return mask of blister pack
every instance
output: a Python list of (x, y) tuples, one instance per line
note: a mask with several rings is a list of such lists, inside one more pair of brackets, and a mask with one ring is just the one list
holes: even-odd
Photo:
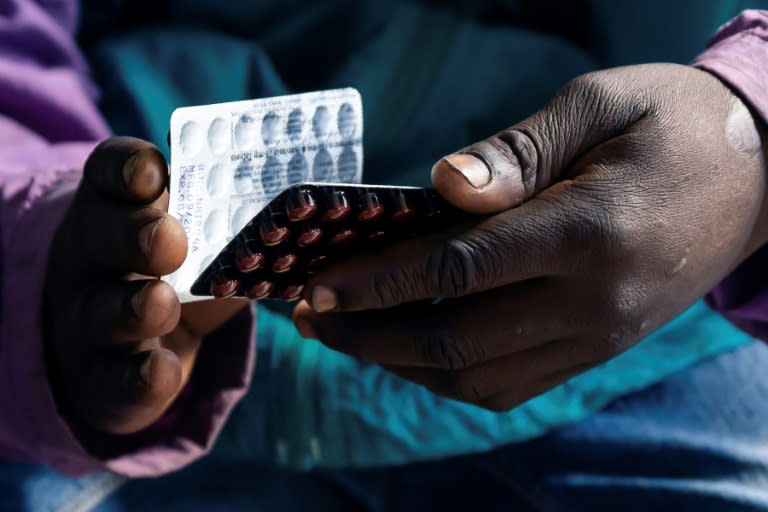
[(191, 290), (194, 295), (219, 297), (244, 296), (256, 300), (271, 298), (289, 301), (298, 299), (309, 275), (325, 265), (351, 255), (384, 246), (393, 242), (437, 231), (447, 226), (468, 220), (469, 216), (445, 203), (432, 189), (362, 185), (305, 183), (290, 187), (270, 202), (224, 249), (196, 280)]
[(174, 273), (164, 278), (173, 286), (182, 302), (204, 299), (211, 293), (193, 294), (192, 288), (197, 279), (248, 223), (285, 189), (304, 182), (360, 183), (362, 175), (362, 136), (363, 128), (362, 105), (359, 93), (353, 89), (339, 89), (272, 98), (181, 108), (173, 112), (170, 125), (171, 166), (169, 213), (180, 221), (188, 237), (188, 254), (182, 266)]

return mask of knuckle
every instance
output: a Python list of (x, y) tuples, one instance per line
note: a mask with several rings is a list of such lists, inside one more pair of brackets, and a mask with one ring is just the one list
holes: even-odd
[(636, 249), (637, 243), (642, 237), (640, 226), (626, 206), (618, 204), (620, 200), (602, 198), (599, 194), (595, 194), (590, 201), (582, 204), (571, 218), (570, 223), (570, 240), (580, 251), (588, 254), (599, 263), (614, 266), (619, 262), (624, 262), (638, 256)]
[(371, 296), (374, 307), (381, 308), (393, 306), (405, 302), (407, 297), (412, 297), (416, 292), (418, 279), (410, 279), (402, 269), (389, 269), (385, 271), (373, 273), (370, 278), (370, 284)]
[(424, 361), (435, 366), (452, 370), (465, 368), (484, 358), (484, 351), (481, 344), (476, 336), (459, 336), (449, 330), (423, 332), (416, 338), (417, 348)]
[(483, 253), (477, 245), (465, 240), (454, 238), (448, 240), (445, 244), (434, 252), (427, 260), (427, 270), (435, 282), (435, 287), (443, 297), (456, 297), (465, 295), (480, 286), (483, 280), (482, 273), (485, 266)]

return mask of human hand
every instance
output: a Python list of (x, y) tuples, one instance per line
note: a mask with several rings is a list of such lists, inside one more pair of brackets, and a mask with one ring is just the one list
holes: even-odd
[(156, 277), (169, 274), (180, 266), (186, 256), (187, 240), (181, 224), (168, 214), (167, 165), (160, 151), (150, 143), (133, 138), (116, 137), (99, 144), (85, 163), (83, 178), (70, 208), (52, 241), (46, 285), (46, 306), (44, 314), (49, 355), (49, 371), (59, 406), (69, 419), (95, 429), (118, 434), (131, 433), (146, 427), (162, 415), (188, 380), (202, 339), (246, 304), (243, 300), (211, 301), (181, 305), (173, 289)]
[[(658, 64), (619, 68), (586, 75), (568, 84), (547, 106), (522, 123), (439, 161), (433, 169), (433, 184), (446, 200), (468, 211), (492, 215), (477, 223), (334, 264), (311, 279), (293, 316), (303, 336), (317, 338), (330, 347), (378, 364), (441, 395), (502, 412), (620, 353), (686, 309), (768, 239), (765, 197), (765, 131), (755, 123), (745, 105), (713, 75), (690, 67)], [(445, 298), (434, 306), (429, 299)]]

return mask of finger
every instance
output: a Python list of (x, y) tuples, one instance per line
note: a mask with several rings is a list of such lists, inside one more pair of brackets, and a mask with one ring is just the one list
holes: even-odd
[(480, 214), (495, 213), (517, 206), (560, 179), (580, 156), (594, 147), (622, 133), (646, 113), (641, 101), (617, 90), (610, 82), (610, 72), (600, 75), (584, 75), (565, 86), (548, 105), (523, 122), (439, 160), (432, 169), (432, 182), (439, 194), (452, 204), (467, 211)]
[(131, 355), (117, 353), (102, 357), (89, 366), (84, 388), (78, 396), (84, 398), (74, 406), (80, 409), (79, 414), (89, 424), (96, 428), (116, 434), (128, 434), (141, 430), (156, 421), (164, 412), (178, 393), (182, 384), (181, 365), (176, 355), (171, 351), (160, 347)]
[[(426, 299), (459, 297), (542, 276), (555, 276), (567, 273), (578, 261), (582, 247), (571, 250), (574, 242), (583, 239), (579, 232), (589, 226), (579, 224), (576, 215), (565, 215), (570, 184), (563, 184), (518, 208), (506, 211), (472, 225), (453, 235), (440, 234), (407, 241), (370, 253), (353, 257), (332, 265), (309, 278), (302, 295), (319, 312), (338, 312), (389, 308), (402, 304)], [(562, 254), (572, 254), (568, 259)]]
[(72, 235), (74, 248), (81, 248), (83, 265), (92, 271), (103, 271), (122, 274), (132, 272), (150, 276), (161, 276), (170, 274), (182, 264), (186, 256), (187, 246), (186, 234), (179, 221), (162, 210), (148, 207), (135, 210), (128, 206), (99, 201), (82, 205), (76, 212)]
[(112, 346), (116, 342), (132, 341), (162, 336), (172, 331), (179, 323), (181, 307), (175, 292), (167, 283), (159, 280), (145, 280), (123, 281), (119, 280), (94, 284), (90, 290), (85, 291), (83, 299), (78, 301), (78, 307), (72, 316), (75, 324), (85, 332), (89, 332), (96, 345), (106, 347)]
[(588, 315), (580, 313), (581, 306), (565, 304), (556, 286), (539, 283), (527, 283), (461, 299), (447, 300), (435, 305), (408, 305), (390, 309), (349, 313), (327, 314), (317, 313), (305, 302), (299, 303), (294, 311), (294, 320), (302, 336), (318, 339), (331, 348), (365, 360), (388, 365), (456, 369), (472, 367), (497, 358), (524, 351), (553, 339), (573, 336), (586, 328), (583, 320)]
[(565, 380), (598, 364), (600, 360), (592, 360), (593, 348), (580, 346), (574, 339), (552, 341), (512, 355), (492, 360), (476, 367), (454, 370), (427, 368), (388, 366), (386, 368), (404, 379), (420, 384), (435, 394), (468, 403), (483, 404), (486, 408), (497, 409), (493, 406), (503, 395), (506, 410), (552, 388)]
[(101, 143), (91, 154), (85, 164), (83, 180), (83, 193), (100, 195), (133, 203), (146, 204), (153, 202), (166, 190), (168, 182), (168, 167), (162, 154), (157, 147), (146, 141), (129, 137), (113, 137)]

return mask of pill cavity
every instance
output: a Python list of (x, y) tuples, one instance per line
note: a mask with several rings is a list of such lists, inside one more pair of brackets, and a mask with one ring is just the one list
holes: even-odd
[(246, 248), (241, 248), (235, 252), (235, 262), (237, 269), (241, 272), (246, 273), (251, 272), (261, 267), (265, 259), (264, 253), (258, 252), (252, 252)]
[(254, 147), (257, 139), (257, 121), (251, 114), (244, 114), (237, 121), (234, 132), (235, 138), (235, 142), (238, 148), (242, 150), (249, 150)]
[(285, 227), (278, 226), (274, 221), (269, 211), (259, 217), (259, 229), (263, 244), (270, 246), (277, 245), (284, 241), (289, 235), (289, 230)]
[(350, 103), (343, 103), (339, 109), (337, 118), (338, 128), (343, 140), (350, 140), (355, 134), (357, 128), (356, 123), (356, 118), (354, 109)]
[(294, 301), (299, 299), (303, 290), (303, 285), (296, 284), (298, 285), (290, 285), (286, 287), (281, 291), (280, 296), (283, 300), (288, 301)]
[(284, 273), (288, 271), (295, 266), (298, 261), (298, 258), (295, 254), (289, 253), (278, 257), (273, 261), (272, 266), (272, 271), (276, 273)]
[(290, 141), (295, 144), (302, 140), (303, 136), (305, 121), (305, 117), (304, 113), (299, 107), (290, 112), (286, 125), (286, 133)]
[(345, 146), (342, 150), (338, 158), (338, 172), (340, 181), (344, 183), (353, 183), (357, 174), (358, 168), (357, 156), (354, 150), (351, 146)]
[(281, 121), (279, 116), (274, 112), (269, 112), (264, 117), (262, 121), (262, 140), (267, 147), (273, 146), (277, 143), (281, 133)]
[(309, 168), (308, 163), (305, 157), (302, 153), (296, 152), (291, 158), (288, 163), (288, 169), (287, 173), (288, 179), (288, 185), (298, 184), (306, 181), (309, 173)]
[(358, 215), (358, 220), (361, 222), (369, 222), (380, 218), (384, 212), (384, 207), (380, 202), (377, 194), (373, 192), (366, 192), (363, 198), (363, 210)]
[(345, 245), (351, 242), (355, 239), (356, 235), (354, 231), (350, 229), (342, 229), (331, 238), (330, 243), (333, 245), (338, 246)]
[(323, 215), (323, 221), (338, 221), (346, 217), (351, 211), (345, 192), (341, 190), (332, 190), (328, 202), (329, 203), (326, 211)]
[(205, 221), (204, 228), (204, 235), (209, 245), (216, 246), (223, 243), (226, 238), (226, 228), (227, 221), (225, 212), (220, 209), (215, 209), (209, 213), (209, 214)]
[(214, 165), (209, 171), (207, 183), (207, 190), (208, 194), (212, 199), (219, 200), (223, 199), (230, 194), (233, 186), (233, 179), (232, 174), (228, 168), (223, 164), (219, 163)]
[(183, 154), (187, 157), (193, 157), (199, 152), (204, 141), (203, 131), (199, 124), (193, 121), (189, 121), (182, 126), (180, 133), (180, 144)]
[(255, 205), (251, 204), (247, 204), (241, 206), (237, 209), (232, 217), (231, 224), (231, 233), (237, 233), (245, 227), (258, 213)]
[(236, 193), (241, 194), (249, 194), (253, 189), (253, 183), (256, 172), (255, 166), (252, 161), (248, 160), (249, 161), (244, 161), (239, 164), (235, 171), (234, 178), (234, 188)]
[(268, 280), (264, 280), (256, 283), (250, 287), (247, 293), (247, 297), (253, 300), (260, 300), (269, 297), (274, 290), (274, 283)]
[(229, 134), (227, 122), (221, 117), (214, 119), (214, 120), (209, 127), (208, 132), (208, 142), (211, 152), (217, 155), (222, 155), (227, 151), (229, 144)]
[(217, 275), (211, 282), (211, 293), (214, 297), (221, 298), (228, 298), (235, 295), (239, 288), (239, 281), (226, 278), (222, 275)]
[(333, 172), (334, 165), (333, 160), (329, 152), (325, 148), (321, 148), (314, 157), (312, 172), (314, 180), (321, 182), (328, 182)]
[(323, 230), (318, 227), (309, 227), (298, 236), (296, 241), (297, 245), (301, 247), (305, 247), (316, 243), (322, 238), (323, 234)]
[(268, 196), (274, 195), (280, 188), (282, 181), (281, 179), (282, 165), (278, 158), (274, 156), (267, 157), (267, 159), (263, 167), (261, 175), (262, 188)]
[(286, 199), (286, 212), (289, 219), (293, 221), (297, 221), (304, 220), (310, 217), (316, 212), (317, 208), (315, 200), (312, 194), (309, 190), (301, 189), (291, 191)]
[(331, 124), (332, 122), (330, 110), (325, 106), (319, 106), (315, 111), (312, 122), (313, 133), (318, 142), (325, 142), (327, 139), (331, 131)]
[(403, 223), (412, 219), (415, 215), (415, 210), (410, 205), (403, 191), (398, 190), (393, 193), (394, 197), (394, 202), (396, 206), (396, 210), (392, 215), (392, 220), (399, 223)]

